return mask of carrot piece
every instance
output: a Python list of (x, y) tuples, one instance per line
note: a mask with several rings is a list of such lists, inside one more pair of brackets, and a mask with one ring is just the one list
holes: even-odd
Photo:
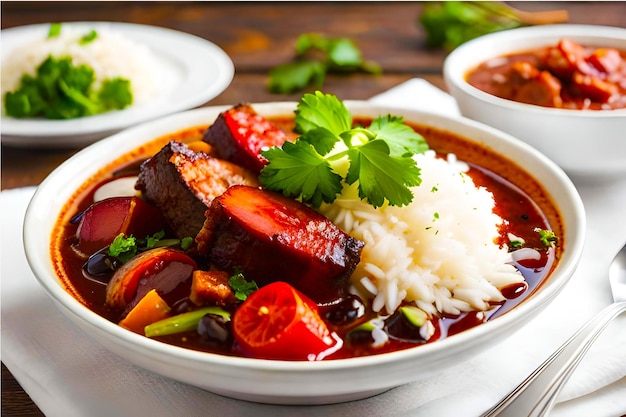
[(119, 322), (119, 325), (124, 328), (139, 334), (144, 335), (144, 328), (148, 325), (166, 318), (170, 317), (170, 308), (157, 292), (154, 288), (148, 292), (126, 316), (124, 319)]

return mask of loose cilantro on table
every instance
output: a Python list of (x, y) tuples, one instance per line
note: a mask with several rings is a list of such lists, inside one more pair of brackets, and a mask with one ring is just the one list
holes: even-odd
[(568, 19), (568, 13), (563, 10), (558, 10), (535, 12), (527, 12), (515, 9), (499, 2), (485, 1), (447, 1), (443, 2), (426, 2), (418, 20), (426, 32), (426, 42), (429, 47), (443, 47), (450, 50), (474, 38), (490, 33), (524, 26), (554, 23), (565, 23)]
[(337, 73), (364, 72), (379, 75), (382, 71), (379, 65), (373, 62), (363, 60), (361, 51), (350, 38), (333, 38), (315, 33), (307, 33), (299, 36), (296, 43), (296, 61), (273, 67), (269, 73), (268, 91), (275, 93), (289, 93), (301, 90), (310, 85), (321, 86), (327, 73)]
[(313, 94), (305, 94), (297, 106), (295, 119), (296, 129), (301, 135), (295, 142), (287, 142), (280, 148), (274, 147), (261, 153), (269, 162), (260, 173), (261, 184), (268, 189), (281, 192), (287, 196), (296, 198), (317, 208), (323, 203), (332, 203), (341, 191), (344, 183), (350, 185), (358, 182), (358, 196), (376, 208), (385, 204), (401, 206), (411, 203), (413, 195), (409, 187), (421, 184), (420, 170), (412, 156), (429, 148), (424, 138), (403, 122), (403, 118), (387, 115), (376, 118), (368, 128), (352, 126), (352, 117), (343, 103), (335, 96), (317, 92)]

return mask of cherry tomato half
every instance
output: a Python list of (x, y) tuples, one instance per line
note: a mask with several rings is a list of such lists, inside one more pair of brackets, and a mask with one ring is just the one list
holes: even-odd
[(283, 360), (318, 360), (336, 349), (340, 340), (331, 333), (319, 315), (316, 304), (290, 285), (284, 282), (275, 282), (261, 288), (250, 295), (235, 312), (232, 324), (235, 338), (244, 353), (255, 358)]

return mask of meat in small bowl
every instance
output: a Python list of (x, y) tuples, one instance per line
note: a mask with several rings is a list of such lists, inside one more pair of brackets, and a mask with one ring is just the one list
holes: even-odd
[(548, 25), (511, 30), (480, 37), (456, 49), (447, 57), (444, 67), (445, 80), (463, 115), (495, 127), (525, 141), (551, 158), (577, 181), (597, 181), (623, 178), (626, 173), (626, 144), (622, 133), (626, 128), (626, 28), (579, 25)]

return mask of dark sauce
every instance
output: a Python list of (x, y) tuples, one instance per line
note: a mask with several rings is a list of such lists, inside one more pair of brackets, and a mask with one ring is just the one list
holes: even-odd
[[(513, 162), (490, 151), (478, 144), (453, 134), (423, 126), (413, 125), (427, 140), (431, 148), (442, 154), (453, 152), (462, 160), (471, 162), (469, 174), (477, 185), (484, 186), (494, 194), (497, 214), (510, 221), (501, 230), (503, 236), (512, 233), (526, 240), (529, 247), (543, 247), (535, 228), (554, 230), (558, 236), (564, 236), (558, 210), (536, 181)], [(397, 325), (395, 336), (381, 347), (373, 348), (367, 339), (361, 340), (357, 337), (348, 338), (348, 333), (357, 326), (375, 317), (368, 306), (351, 296), (320, 307), (320, 315), (325, 318), (328, 327), (344, 340), (344, 346), (327, 358), (334, 359), (376, 354), (411, 348), (436, 341), (471, 328), (503, 314), (522, 302), (539, 287), (555, 266), (564, 244), (561, 240), (555, 249), (543, 250), (539, 261), (525, 261), (517, 265), (527, 283), (502, 288), (502, 293), (507, 299), (486, 312), (471, 312), (455, 317), (434, 318), (432, 336), (427, 340), (419, 340), (411, 330)], [(163, 137), (112, 163), (74, 195), (74, 199), (67, 204), (65, 211), (58, 221), (53, 250), (59, 276), (64, 280), (67, 290), (94, 312), (116, 323), (120, 320), (120, 313), (105, 307), (105, 283), (85, 278), (83, 267), (86, 261), (71, 248), (78, 224), (69, 220), (88, 207), (93, 199), (93, 191), (101, 184), (117, 177), (136, 173), (141, 162), (156, 152), (171, 139), (189, 142), (200, 138), (205, 127), (199, 127)], [(196, 350), (227, 355), (241, 355), (232, 338), (228, 324), (217, 321), (213, 318), (206, 318), (202, 332), (189, 332), (157, 338), (163, 342)], [(191, 308), (185, 292), (170, 294), (166, 301), (176, 311), (182, 312)], [(291, 117), (272, 119), (287, 130), (292, 126)], [(367, 124), (368, 119), (357, 119), (354, 123)]]

